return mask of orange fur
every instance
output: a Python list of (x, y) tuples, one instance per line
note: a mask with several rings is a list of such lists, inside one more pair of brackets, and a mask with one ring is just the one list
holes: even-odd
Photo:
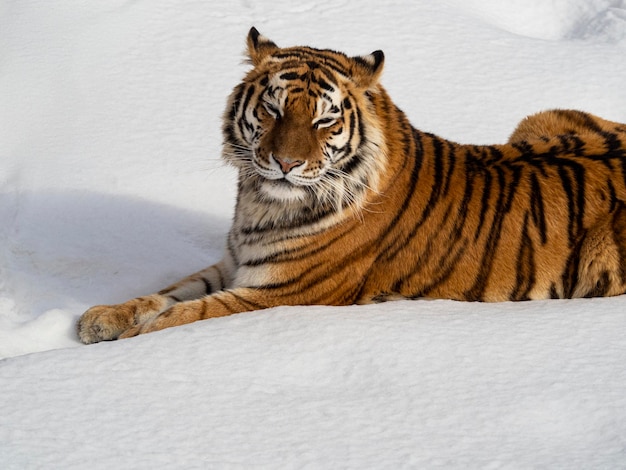
[(78, 322), (79, 337), (86, 343), (125, 337), (200, 320), (281, 305), (341, 305), (423, 297), (481, 301), (494, 301), (615, 295), (626, 293), (626, 126), (579, 111), (550, 110), (524, 119), (506, 144), (489, 146), (461, 145), (414, 129), (378, 82), (384, 58), (379, 50), (367, 56), (351, 58), (339, 52), (301, 47), (281, 48), (252, 29), (248, 37), (249, 57), (253, 67), (229, 99), (224, 119), (224, 158), (239, 170), (239, 196), (224, 260), (157, 293), (118, 305), (92, 307)]

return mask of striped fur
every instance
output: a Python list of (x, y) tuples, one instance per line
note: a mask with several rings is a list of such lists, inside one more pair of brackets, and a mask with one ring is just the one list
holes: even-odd
[(626, 125), (610, 122), (580, 111), (550, 110), (524, 119), (506, 144), (487, 146), (460, 145), (413, 128), (378, 82), (384, 58), (381, 51), (355, 59), (334, 51), (304, 47), (280, 48), (253, 29), (248, 36), (249, 57), (253, 67), (229, 99), (224, 119), (224, 159), (239, 169), (237, 206), (223, 261), (154, 294), (118, 305), (93, 307), (82, 316), (78, 327), (81, 340), (87, 343), (125, 337), (200, 320), (282, 305), (343, 305), (406, 298), (441, 298), (474, 301), (496, 301), (617, 295), (626, 292)]

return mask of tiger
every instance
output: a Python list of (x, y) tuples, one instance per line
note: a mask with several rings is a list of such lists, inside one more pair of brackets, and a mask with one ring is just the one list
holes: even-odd
[(413, 127), (379, 82), (385, 57), (380, 49), (364, 56), (350, 56), (334, 50), (305, 47), (282, 48), (252, 27), (247, 37), (248, 72), (229, 97), (223, 117), (223, 159), (238, 171), (236, 206), (222, 261), (157, 292), (116, 305), (90, 307), (78, 320), (78, 336), (84, 344), (130, 337), (201, 320), (281, 306), (368, 304), (399, 299), (440, 299), (491, 302), (623, 295), (626, 290), (626, 126), (581, 111), (558, 109), (540, 112), (523, 119), (504, 145), (462, 145)]

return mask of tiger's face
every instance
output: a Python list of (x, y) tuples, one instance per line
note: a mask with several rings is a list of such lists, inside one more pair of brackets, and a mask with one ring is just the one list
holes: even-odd
[(224, 121), (224, 158), (239, 169), (241, 184), (256, 191), (258, 199), (271, 203), (302, 204), (331, 204), (337, 211), (356, 202), (375, 184), (375, 176), (384, 163), (382, 134), (376, 122), (368, 95), (376, 86), (376, 78), (382, 65), (382, 53), (364, 58), (352, 59), (340, 53), (306, 48), (279, 49), (275, 44), (261, 36), (253, 28), (248, 39), (250, 58), (255, 67), (234, 91), (230, 98)]
[(267, 196), (276, 199), (304, 199), (308, 191), (316, 186), (320, 186), (336, 177), (341, 159), (350, 156), (350, 149), (357, 146), (358, 132), (349, 132), (350, 120), (354, 123), (355, 115), (344, 108), (351, 106), (349, 98), (344, 96), (339, 85), (330, 81), (319, 68), (312, 68), (306, 64), (286, 71), (281, 70), (263, 76), (258, 82), (262, 88), (257, 100), (244, 111), (250, 120), (251, 126), (243, 126), (242, 133), (246, 143), (250, 147), (251, 167), (263, 180), (259, 189)]

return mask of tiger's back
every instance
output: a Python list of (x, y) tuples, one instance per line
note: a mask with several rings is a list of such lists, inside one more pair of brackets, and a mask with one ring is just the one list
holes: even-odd
[(577, 111), (550, 110), (524, 119), (506, 144), (489, 146), (461, 145), (413, 128), (378, 82), (384, 58), (382, 52), (352, 58), (338, 52), (305, 47), (281, 48), (252, 29), (248, 37), (249, 55), (253, 68), (231, 94), (224, 117), (224, 159), (239, 170), (237, 206), (223, 261), (154, 294), (114, 306), (98, 306), (86, 311), (79, 323), (79, 334), (85, 343), (131, 336), (193, 321), (282, 305), (341, 305), (423, 297), (491, 301), (614, 295), (626, 293), (626, 126)]

